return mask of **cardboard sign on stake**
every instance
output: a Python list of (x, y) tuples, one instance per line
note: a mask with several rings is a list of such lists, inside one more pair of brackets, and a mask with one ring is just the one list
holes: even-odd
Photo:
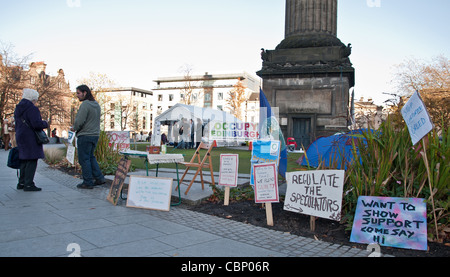
[(225, 187), (225, 192), (224, 205), (227, 206), (229, 205), (230, 187), (237, 187), (238, 172), (239, 154), (220, 154), (220, 164), (219, 179), (218, 184)]
[(253, 171), (255, 199), (255, 203), (265, 203), (267, 223), (268, 226), (273, 226), (273, 220), (272, 207), (271, 203), (279, 203), (278, 180), (278, 176), (276, 163), (265, 163), (261, 164), (253, 164)]

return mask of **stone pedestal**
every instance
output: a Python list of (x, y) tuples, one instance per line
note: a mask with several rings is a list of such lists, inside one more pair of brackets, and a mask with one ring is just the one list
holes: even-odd
[(350, 61), (351, 47), (344, 45), (336, 36), (337, 0), (287, 0), (286, 9), (286, 38), (273, 50), (263, 50), (261, 54), (263, 62), (262, 69), (256, 73), (263, 79), (263, 90), (272, 107), (279, 109), (279, 114), (282, 131), (285, 137), (294, 137), (298, 145), (302, 144), (305, 148), (318, 137), (331, 135), (337, 132), (348, 131), (349, 89), (354, 86), (354, 69)]

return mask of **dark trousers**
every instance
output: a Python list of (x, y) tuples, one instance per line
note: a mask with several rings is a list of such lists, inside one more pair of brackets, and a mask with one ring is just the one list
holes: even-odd
[(82, 168), (83, 184), (93, 186), (95, 181), (99, 181), (104, 182), (104, 177), (99, 166), (97, 161), (94, 155), (95, 151), (98, 142), (99, 136), (79, 136), (77, 140), (78, 152), (78, 156), (79, 162)]
[(37, 164), (38, 160), (36, 159), (34, 160), (21, 160), (20, 168), (19, 183), (27, 187), (34, 185), (34, 178), (37, 167)]

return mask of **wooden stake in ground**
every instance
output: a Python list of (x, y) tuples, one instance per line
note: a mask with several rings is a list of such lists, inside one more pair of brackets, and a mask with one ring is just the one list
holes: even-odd
[(315, 230), (315, 224), (316, 218), (315, 216), (311, 216), (310, 219), (310, 229), (313, 233)]
[(224, 205), (227, 206), (229, 205), (230, 191), (230, 187), (226, 186), (225, 189), (224, 201)]
[(426, 148), (426, 144), (424, 139), (422, 139), (423, 147), (423, 153), (422, 157), (423, 157), (427, 172), (430, 190), (430, 195), (432, 202), (433, 213), (435, 225), (436, 232), (436, 236), (437, 240), (439, 240), (439, 236), (437, 222), (436, 214), (435, 209), (434, 198), (432, 186), (431, 181), (431, 175), (429, 166), (428, 161)]
[(272, 207), (272, 203), (268, 202), (269, 203), (266, 203), (265, 207), (266, 211), (267, 225), (270, 226), (274, 226), (273, 217)]

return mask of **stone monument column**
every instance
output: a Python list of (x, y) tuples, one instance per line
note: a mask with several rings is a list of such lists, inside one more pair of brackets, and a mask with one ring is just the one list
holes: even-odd
[(263, 79), (263, 90), (271, 106), (279, 109), (281, 127), (285, 137), (294, 137), (298, 145), (302, 144), (306, 147), (318, 137), (329, 135), (343, 131), (348, 131), (348, 122), (349, 91), (354, 85), (354, 69), (350, 61), (351, 47), (344, 44), (337, 37), (337, 0), (286, 0), (285, 37), (274, 50), (262, 50), (261, 57), (263, 61), (261, 70), (256, 73)]
[(309, 33), (323, 33), (337, 36), (337, 0), (286, 0), (286, 12), (285, 35), (286, 38), (294, 35), (299, 35)]

